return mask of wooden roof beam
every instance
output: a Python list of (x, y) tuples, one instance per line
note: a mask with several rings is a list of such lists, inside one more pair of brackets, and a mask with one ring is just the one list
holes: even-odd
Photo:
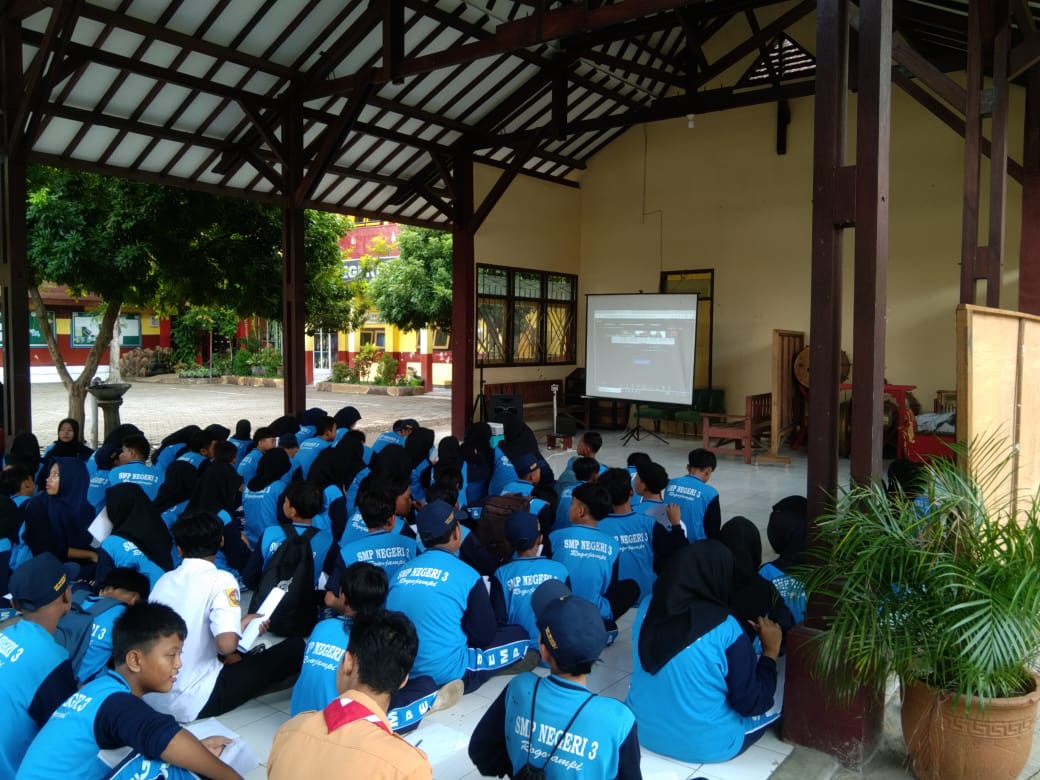
[[(424, 74), (443, 68), (471, 63), (487, 57), (511, 53), (579, 33), (620, 24), (626, 21), (674, 9), (693, 0), (622, 0), (611, 5), (593, 9), (581, 4), (567, 6), (499, 25), (489, 37), (437, 52), (403, 59), (396, 71), (400, 78)], [(355, 89), (362, 79), (369, 78), (376, 83), (383, 83), (388, 80), (382, 72), (368, 74), (358, 73), (321, 82), (304, 90), (303, 99), (308, 100), (340, 94)]]

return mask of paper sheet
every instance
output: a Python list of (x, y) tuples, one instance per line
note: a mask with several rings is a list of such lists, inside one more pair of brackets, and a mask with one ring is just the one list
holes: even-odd
[(232, 740), (224, 749), (218, 758), (243, 776), (259, 765), (259, 760), (240, 735), (228, 728), (217, 719), (207, 719), (184, 726), (200, 740), (210, 736), (222, 736)]
[(113, 525), (107, 513), (107, 507), (104, 507), (88, 527), (88, 531), (95, 540), (98, 546), (112, 534)]
[(248, 652), (253, 646), (260, 635), (260, 627), (263, 622), (270, 617), (286, 593), (282, 588), (274, 587), (259, 607), (258, 613), (260, 616), (251, 620), (244, 630), (238, 646), (240, 652)]

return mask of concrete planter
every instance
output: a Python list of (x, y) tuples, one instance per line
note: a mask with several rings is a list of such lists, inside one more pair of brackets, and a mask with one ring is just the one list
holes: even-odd
[(247, 376), (241, 376), (227, 375), (222, 378), (224, 384), (244, 386), (261, 387), (273, 387), (280, 388), (284, 387), (284, 379), (280, 378), (274, 378)]
[(391, 386), (386, 388), (387, 394), (394, 396), (413, 396), (425, 394), (425, 388), (422, 386)]
[(319, 382), (316, 386), (316, 390), (341, 394), (380, 395), (386, 395), (388, 388), (384, 386), (361, 384), (356, 384), (325, 382)]

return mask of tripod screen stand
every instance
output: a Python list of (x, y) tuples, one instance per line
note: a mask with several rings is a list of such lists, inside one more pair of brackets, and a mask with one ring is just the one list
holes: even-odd
[(651, 436), (666, 444), (670, 444), (664, 438), (654, 431), (642, 427), (640, 412), (642, 404), (635, 401), (635, 425), (628, 428), (623, 435), (621, 439), (621, 445), (625, 446), (633, 439), (640, 441), (647, 436)]

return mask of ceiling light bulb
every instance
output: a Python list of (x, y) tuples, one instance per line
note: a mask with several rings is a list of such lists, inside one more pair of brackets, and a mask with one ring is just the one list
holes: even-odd
[(688, 129), (694, 129), (696, 125), (696, 121), (695, 114), (686, 114)]

